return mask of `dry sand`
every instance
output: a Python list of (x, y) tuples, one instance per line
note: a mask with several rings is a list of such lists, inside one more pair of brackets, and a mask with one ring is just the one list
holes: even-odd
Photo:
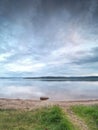
[(53, 101), (45, 100), (47, 101), (34, 100), (30, 100), (16, 99), (8, 99), (0, 98), (0, 109), (31, 109), (29, 110), (36, 108), (43, 107), (41, 106), (45, 107), (54, 105), (58, 105), (64, 108), (66, 108), (73, 105), (81, 105), (79, 104), (86, 105), (91, 105), (98, 104), (98, 100), (88, 100), (74, 101)]

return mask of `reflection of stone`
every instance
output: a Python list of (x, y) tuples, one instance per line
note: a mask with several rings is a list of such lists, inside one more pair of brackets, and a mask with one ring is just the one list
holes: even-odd
[(40, 100), (48, 100), (50, 98), (48, 97), (40, 97)]

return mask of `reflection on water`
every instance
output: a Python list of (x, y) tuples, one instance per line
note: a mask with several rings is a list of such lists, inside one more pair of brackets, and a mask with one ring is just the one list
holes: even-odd
[(54, 81), (56, 82), (42, 81), (33, 80), (25, 79), (0, 79), (0, 98), (12, 98), (29, 99), (39, 99), (41, 95), (42, 96), (47, 96), (51, 99), (49, 100), (77, 100), (94, 99), (98, 99), (98, 82), (68, 82), (70, 81), (63, 82), (65, 81), (60, 82)]

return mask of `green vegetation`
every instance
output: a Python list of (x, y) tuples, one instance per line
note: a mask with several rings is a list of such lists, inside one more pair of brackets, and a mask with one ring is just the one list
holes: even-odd
[(98, 130), (98, 105), (88, 106), (84, 106), (80, 105), (82, 106), (73, 106), (72, 109), (75, 113), (76, 114), (83, 119), (84, 119), (87, 124), (89, 128), (89, 130)]
[[(27, 110), (4, 110), (0, 109), (0, 130), (77, 130), (76, 126), (75, 126), (71, 123), (67, 117), (68, 116), (64, 113), (63, 112), (61, 108), (57, 106), (52, 106), (54, 107), (48, 107), (32, 110), (31, 111)], [(72, 106), (70, 109), (78, 116), (84, 120), (87, 124), (89, 128), (89, 130), (98, 130), (98, 105), (88, 106), (78, 105), (80, 106)]]
[(23, 110), (0, 110), (0, 130), (76, 130), (73, 125), (69, 122), (66, 116), (61, 109), (57, 106), (52, 106), (54, 107), (44, 108), (29, 111)]

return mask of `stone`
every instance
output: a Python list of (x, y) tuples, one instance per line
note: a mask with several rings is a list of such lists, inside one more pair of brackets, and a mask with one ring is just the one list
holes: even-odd
[(50, 98), (48, 97), (40, 97), (40, 100), (48, 100)]

